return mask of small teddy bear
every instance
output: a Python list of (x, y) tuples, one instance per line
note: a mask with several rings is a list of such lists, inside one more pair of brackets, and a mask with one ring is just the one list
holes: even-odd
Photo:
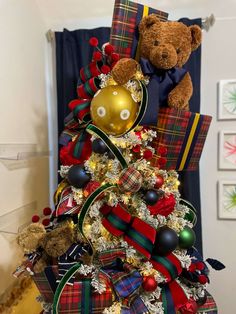
[[(198, 48), (201, 42), (201, 29), (198, 25), (187, 26), (180, 22), (170, 21), (162, 22), (154, 13), (140, 20), (139, 31), (141, 37), (140, 52), (140, 64), (144, 75), (148, 75), (150, 79), (148, 86), (148, 107), (141, 124), (147, 124), (156, 125), (158, 112), (158, 108), (162, 106), (168, 106), (185, 110), (189, 110), (189, 101), (192, 95), (193, 90), (191, 77), (187, 71), (182, 67), (188, 60), (192, 52)], [(135, 60), (128, 58), (124, 58), (117, 62), (112, 71), (112, 75), (117, 83), (123, 85), (134, 76), (137, 69), (138, 64)]]
[(14, 277), (18, 277), (24, 274), (28, 274), (33, 275), (34, 273), (38, 273), (42, 271), (46, 267), (48, 258), (46, 254), (45, 255), (40, 247), (40, 242), (45, 235), (46, 235), (46, 231), (44, 227), (41, 223), (32, 223), (23, 229), (21, 233), (17, 237), (16, 241), (23, 251), (26, 258), (21, 265), (17, 267), (13, 274)]

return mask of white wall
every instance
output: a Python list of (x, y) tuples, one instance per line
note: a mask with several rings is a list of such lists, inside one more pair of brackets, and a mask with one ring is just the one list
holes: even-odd
[[(0, 103), (0, 144), (19, 143), (27, 143), (37, 144), (37, 151), (48, 151), (47, 110), (45, 92), (45, 63), (44, 59), (45, 41), (45, 26), (35, 2), (30, 0), (0, 0), (0, 35), (1, 39), (0, 60), (0, 80), (1, 84)], [(48, 158), (38, 158), (26, 163), (26, 167), (15, 170), (8, 170), (0, 161), (0, 223), (1, 221), (1, 216), (27, 204), (35, 201), (39, 210), (48, 205)], [(10, 237), (0, 233), (0, 271), (1, 275), (0, 286), (0, 294), (4, 291), (13, 280), (11, 273), (17, 264), (20, 257), (19, 250), (14, 246), (12, 242), (8, 242)], [(23, 214), (21, 218), (16, 221), (9, 231), (16, 231), (17, 227), (31, 218)], [(18, 215), (17, 211), (14, 215)]]

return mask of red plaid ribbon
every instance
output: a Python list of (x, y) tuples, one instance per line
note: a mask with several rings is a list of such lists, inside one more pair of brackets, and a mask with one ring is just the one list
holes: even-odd
[(208, 294), (206, 303), (199, 308), (198, 309), (198, 314), (202, 314), (206, 313), (211, 314), (216, 314), (218, 313), (217, 306), (215, 302), (215, 301), (211, 295), (207, 292), (207, 294)]
[(139, 39), (137, 27), (143, 17), (152, 13), (154, 13), (163, 21), (167, 20), (168, 14), (164, 12), (155, 9), (127, 0), (116, 0), (115, 2), (112, 22), (112, 26), (110, 36), (110, 42), (114, 47), (116, 52), (120, 54), (121, 57), (135, 57)]
[[(197, 169), (205, 141), (211, 121), (212, 117), (208, 116), (172, 108), (161, 108), (158, 117), (158, 124), (156, 129), (157, 133), (157, 137), (153, 140), (152, 145), (157, 152), (160, 147), (166, 147), (168, 151), (166, 169), (185, 170), (190, 170), (192, 171)], [(153, 167), (158, 165), (158, 156), (154, 154), (154, 156), (151, 162)]]
[(60, 298), (58, 313), (61, 314), (89, 314), (87, 313), (94, 314), (99, 314), (103, 313), (104, 309), (111, 306), (114, 300), (113, 293), (110, 287), (110, 284), (107, 278), (103, 274), (103, 282), (106, 284), (107, 288), (105, 292), (101, 294), (93, 291), (92, 292), (91, 279), (87, 278), (77, 282), (75, 282), (73, 286), (66, 285), (64, 288)]
[(73, 196), (70, 185), (69, 187), (65, 187), (61, 194), (59, 203), (58, 203), (57, 207), (53, 213), (53, 216), (56, 217), (67, 214), (67, 215), (72, 214), (78, 214), (80, 210), (81, 207), (79, 206), (73, 198)]
[(109, 205), (104, 205), (100, 210), (104, 217), (102, 221), (103, 226), (112, 234), (116, 236), (123, 236), (126, 241), (138, 251), (142, 254), (148, 259), (149, 259), (155, 269), (162, 273), (166, 280), (168, 282), (172, 281), (179, 276), (182, 271), (182, 267), (180, 262), (178, 258), (172, 253), (167, 256), (163, 257), (158, 256), (154, 253), (155, 251), (155, 247), (159, 243), (155, 243), (156, 235), (158, 231), (148, 224), (137, 217), (133, 217), (126, 211), (124, 207), (119, 204), (114, 207), (107, 206)]

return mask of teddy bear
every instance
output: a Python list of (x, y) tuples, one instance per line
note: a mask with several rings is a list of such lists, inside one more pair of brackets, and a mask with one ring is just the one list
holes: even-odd
[(42, 271), (46, 266), (48, 262), (48, 257), (43, 251), (40, 247), (40, 241), (45, 237), (46, 233), (45, 227), (40, 223), (32, 223), (25, 228), (17, 235), (16, 241), (23, 251), (26, 258), (21, 265), (17, 267), (13, 274), (14, 277), (18, 277), (24, 274), (28, 274), (33, 275), (34, 273), (38, 273)]
[[(156, 125), (159, 107), (166, 106), (183, 109), (184, 110), (189, 110), (189, 101), (192, 95), (193, 90), (192, 81), (189, 73), (183, 67), (188, 60), (192, 52), (198, 48), (201, 43), (201, 28), (196, 25), (187, 26), (180, 22), (172, 21), (162, 22), (155, 14), (151, 14), (142, 19), (139, 25), (139, 32), (141, 37), (140, 50), (140, 64), (143, 74), (149, 76), (149, 83), (147, 87), (148, 91), (148, 106), (141, 124), (147, 124)], [(139, 65), (136, 61), (130, 58), (123, 58), (116, 63), (112, 70), (112, 75), (114, 79), (118, 84), (123, 85), (134, 77)]]

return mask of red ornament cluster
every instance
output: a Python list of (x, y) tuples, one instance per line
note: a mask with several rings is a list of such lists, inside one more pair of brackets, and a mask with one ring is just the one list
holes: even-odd
[[(48, 216), (51, 215), (52, 211), (51, 208), (47, 207), (43, 209), (43, 214), (44, 216)], [(32, 223), (36, 223), (40, 221), (40, 216), (38, 215), (33, 215), (31, 219)], [(50, 225), (50, 218), (47, 217), (42, 220), (42, 224), (46, 227)]]

